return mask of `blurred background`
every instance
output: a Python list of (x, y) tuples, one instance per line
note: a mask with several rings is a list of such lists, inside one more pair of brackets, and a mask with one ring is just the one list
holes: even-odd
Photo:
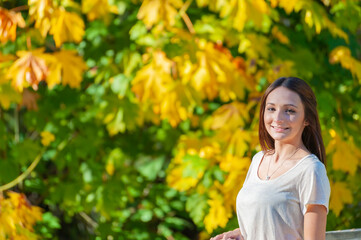
[(271, 82), (282, 76), (297, 76), (308, 82), (316, 93), (323, 136), (327, 152), (327, 169), (332, 189), (327, 230), (361, 228), (361, 1), (351, 0), (39, 0), (1, 0), (0, 7), (0, 239), (198, 239), (203, 240), (222, 232), (238, 227), (235, 212), (235, 198), (242, 185), (252, 157), (260, 148), (257, 137), (259, 102), (263, 92)]

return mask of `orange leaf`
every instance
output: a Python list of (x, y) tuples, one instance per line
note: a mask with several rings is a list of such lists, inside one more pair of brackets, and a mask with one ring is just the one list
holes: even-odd
[(25, 26), (25, 22), (23, 18), (22, 17), (21, 13), (17, 13), (13, 11), (9, 11), (5, 9), (0, 7), (0, 39), (1, 43), (4, 43), (8, 41), (8, 40), (15, 41), (16, 37), (16, 30), (17, 26), (24, 28)]
[(11, 66), (8, 73), (8, 77), (12, 79), (12, 84), (15, 89), (22, 92), (24, 87), (31, 86), (34, 90), (38, 90), (38, 85), (40, 81), (45, 80), (48, 73), (48, 69), (45, 62), (44, 58), (45, 54), (43, 54), (44, 49), (39, 49), (31, 51), (18, 51), (17, 54), (20, 58), (15, 61)]

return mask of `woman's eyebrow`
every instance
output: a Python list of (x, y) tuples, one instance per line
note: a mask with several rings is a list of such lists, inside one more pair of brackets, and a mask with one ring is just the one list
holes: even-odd
[[(291, 107), (299, 108), (295, 105), (290, 103), (291, 104), (285, 104), (282, 106), (293, 106)], [(276, 105), (274, 103), (268, 102), (270, 103), (266, 103), (266, 105)]]

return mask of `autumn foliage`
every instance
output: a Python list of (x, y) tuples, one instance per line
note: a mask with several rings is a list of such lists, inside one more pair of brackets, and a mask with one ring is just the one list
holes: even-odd
[(269, 83), (282, 76), (297, 76), (306, 80), (316, 93), (327, 157), (327, 169), (332, 189), (327, 230), (359, 227), (361, 223), (361, 148), (361, 104), (361, 37), (361, 3), (355, 0), (141, 0), (10, 0), (0, 2), (0, 185), (0, 239), (153, 239), (208, 239), (219, 232), (238, 227), (235, 212), (235, 198), (244, 180), (252, 157), (260, 148), (257, 135), (259, 100)]

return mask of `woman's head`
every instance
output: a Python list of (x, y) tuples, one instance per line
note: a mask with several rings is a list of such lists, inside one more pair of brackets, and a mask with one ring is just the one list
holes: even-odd
[(304, 81), (295, 77), (283, 77), (278, 79), (269, 86), (262, 97), (260, 109), (259, 136), (261, 146), (264, 151), (275, 149), (275, 139), (285, 137), (285, 139), (299, 135), (302, 136), (302, 142), (310, 152), (315, 154), (325, 164), (325, 151), (321, 133), (320, 125), (317, 110), (317, 104), (315, 96), (309, 85)]

